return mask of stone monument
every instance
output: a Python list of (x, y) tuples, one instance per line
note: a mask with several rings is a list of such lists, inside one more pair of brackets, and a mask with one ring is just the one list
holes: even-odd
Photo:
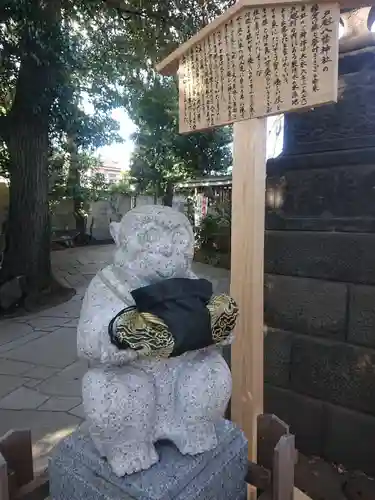
[[(265, 342), (265, 412), (275, 414), (293, 427), (298, 426), (296, 445), (303, 454), (320, 456), (326, 460), (374, 476), (373, 443), (375, 439), (375, 401), (368, 391), (375, 378), (371, 370), (356, 371), (361, 359), (375, 359), (375, 188), (375, 34), (371, 29), (375, 19), (375, 7), (340, 11), (343, 34), (339, 41), (338, 103), (318, 107), (311, 112), (290, 113), (285, 115), (284, 151), (279, 157), (267, 162), (267, 181), (270, 192), (276, 191), (275, 201), (267, 205), (265, 248), (266, 287), (265, 292), (265, 319), (269, 333)], [(302, 414), (312, 418), (300, 418)]]
[(90, 361), (90, 368), (83, 380), (83, 401), (87, 421), (80, 430), (57, 447), (50, 464), (52, 497), (73, 499), (84, 496), (99, 498), (192, 498), (238, 499), (246, 497), (245, 478), (247, 463), (247, 445), (242, 433), (232, 424), (224, 421), (223, 416), (231, 395), (231, 375), (218, 347), (230, 344), (238, 310), (233, 300), (225, 295), (213, 296), (211, 282), (198, 279), (191, 270), (194, 248), (194, 235), (189, 221), (183, 214), (162, 206), (142, 206), (127, 213), (120, 223), (111, 223), (111, 233), (116, 244), (114, 263), (100, 271), (90, 284), (83, 303), (78, 330), (78, 353)]

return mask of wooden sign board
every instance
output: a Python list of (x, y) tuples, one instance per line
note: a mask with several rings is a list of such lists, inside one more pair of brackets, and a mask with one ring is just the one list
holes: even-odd
[(194, 44), (184, 53), (179, 62), (179, 83), (180, 133), (184, 133), (206, 129), (248, 119), (317, 106), (337, 100), (338, 51), (340, 10), (337, 3), (317, 4), (297, 4), (291, 5), (278, 5), (259, 7), (245, 7), (201, 40)]

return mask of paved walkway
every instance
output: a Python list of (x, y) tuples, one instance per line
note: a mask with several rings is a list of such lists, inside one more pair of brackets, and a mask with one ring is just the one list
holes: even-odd
[[(32, 428), (36, 469), (40, 469), (46, 465), (48, 455), (52, 447), (63, 437), (70, 433), (82, 422), (83, 414), (81, 400), (81, 379), (87, 368), (87, 362), (77, 359), (76, 346), (76, 327), (80, 312), (82, 298), (89, 282), (99, 269), (111, 261), (114, 246), (99, 246), (71, 249), (52, 253), (52, 261), (56, 277), (62, 282), (77, 289), (77, 293), (69, 302), (32, 315), (10, 320), (0, 321), (0, 436), (12, 428)], [(199, 276), (209, 278), (213, 283), (215, 291), (220, 292), (228, 290), (228, 272), (201, 264), (194, 264), (195, 271)]]

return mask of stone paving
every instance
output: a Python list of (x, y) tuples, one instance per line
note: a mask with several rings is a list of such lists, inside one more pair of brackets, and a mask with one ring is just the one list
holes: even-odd
[[(83, 414), (81, 400), (81, 379), (87, 368), (87, 362), (78, 359), (76, 349), (76, 328), (83, 296), (89, 282), (98, 270), (110, 262), (114, 247), (110, 245), (102, 246), (77, 248), (52, 253), (52, 260), (55, 276), (65, 285), (76, 288), (77, 293), (70, 301), (36, 314), (0, 321), (0, 436), (12, 428), (31, 428), (36, 470), (45, 467), (50, 450), (59, 440), (71, 432), (82, 422)], [(228, 271), (196, 263), (193, 268), (197, 274), (212, 281), (216, 292), (228, 291)]]

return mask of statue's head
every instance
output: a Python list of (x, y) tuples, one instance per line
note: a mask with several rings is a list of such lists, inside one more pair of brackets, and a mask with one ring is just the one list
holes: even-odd
[(194, 252), (194, 234), (190, 223), (185, 215), (168, 207), (151, 205), (137, 207), (126, 213), (119, 223), (111, 222), (110, 230), (117, 247), (114, 260), (114, 265), (123, 269), (128, 275), (135, 276), (145, 285), (159, 281), (163, 279), (188, 277), (189, 275)]

